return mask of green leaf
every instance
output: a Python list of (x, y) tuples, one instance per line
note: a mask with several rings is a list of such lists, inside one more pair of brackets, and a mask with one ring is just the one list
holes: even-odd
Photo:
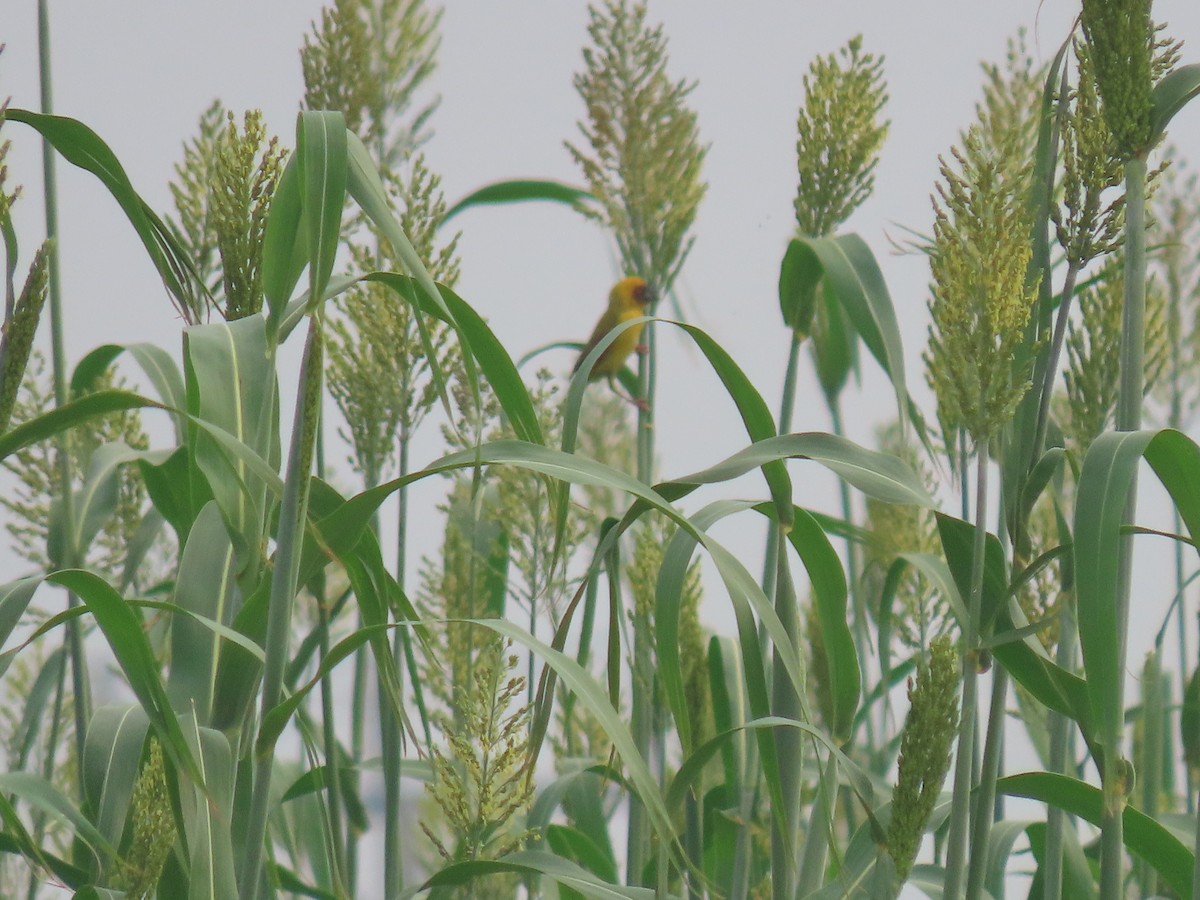
[(159, 667), (151, 649), (140, 618), (118, 593), (99, 576), (80, 570), (64, 570), (49, 575), (46, 580), (58, 584), (77, 595), (93, 616), (109, 644), (121, 670), (163, 744), (164, 751), (174, 764), (203, 788), (204, 779), (185, 740), (159, 676)]
[(1180, 714), (1180, 738), (1186, 764), (1191, 770), (1200, 769), (1200, 667), (1197, 667), (1188, 681)]
[(575, 861), (604, 881), (610, 883), (618, 883), (619, 877), (615, 861), (609, 853), (599, 846), (587, 835), (575, 828), (551, 823), (545, 831), (545, 837), (552, 850), (561, 858)]
[[(211, 501), (203, 509), (192, 527), (181, 553), (175, 584), (174, 603), (181, 608), (221, 624), (231, 623), (236, 615), (236, 554), (217, 504)], [(171, 665), (167, 687), (174, 709), (193, 711), (202, 725), (209, 723), (221, 638), (199, 622), (186, 616), (175, 616), (170, 621), (171, 648)]]
[(935, 509), (936, 503), (926, 490), (922, 481), (910, 467), (894, 456), (865, 449), (842, 436), (813, 432), (778, 436), (758, 441), (707, 469), (657, 486), (664, 495), (676, 500), (703, 484), (717, 483), (734, 479), (771, 461), (792, 458), (810, 459), (826, 467), (868, 496), (887, 502), (912, 504)]
[[(1192, 892), (1193, 853), (1160, 824), (1135, 808), (1126, 806), (1123, 813), (1123, 835), (1126, 848), (1150, 864), (1180, 896), (1188, 896)], [(1101, 789), (1066, 776), (1042, 772), (1036, 772), (1005, 777), (997, 780), (996, 792), (1010, 796), (1029, 798), (1054, 805), (1099, 827), (1102, 818), (1103, 798)]]
[(793, 239), (788, 252), (794, 247), (803, 248), (795, 251), (805, 257), (804, 263), (797, 263), (807, 274), (798, 283), (805, 284), (818, 272), (873, 356), (892, 382), (901, 418), (907, 418), (910, 406), (904, 371), (903, 352), (895, 310), (881, 271), (870, 248), (857, 234), (850, 233), (818, 238), (802, 237)]
[(1151, 116), (1152, 142), (1156, 142), (1165, 133), (1167, 126), (1172, 119), (1187, 103), (1200, 94), (1200, 64), (1191, 64), (1174, 69), (1153, 87), (1152, 94), (1153, 107)]
[(186, 544), (187, 536), (199, 511), (213, 497), (204, 478), (191, 479), (193, 472), (190, 466), (188, 446), (180, 446), (160, 462), (151, 463), (144, 458), (138, 461), (139, 472), (153, 506), (173, 528), (179, 546)]
[(269, 332), (273, 335), (278, 334), (292, 293), (308, 260), (307, 228), (303, 226), (303, 208), (301, 196), (301, 174), (297, 155), (293, 154), (285, 167), (273, 194), (263, 241), (263, 288), (269, 310), (268, 320)]
[(0, 792), (14, 796), (69, 826), (78, 838), (84, 842), (93, 855), (93, 862), (98, 864), (101, 860), (111, 860), (117, 856), (117, 850), (72, 802), (57, 787), (40, 776), (31, 772), (0, 772)]
[[(276, 491), (279, 450), (278, 415), (278, 388), (264, 318), (252, 316), (237, 320), (190, 327), (185, 332), (185, 367), (190, 424), (189, 441), (194, 466), (203, 473), (237, 544), (241, 559), (239, 567), (256, 566), (265, 534), (271, 501), (267, 495)], [(219, 429), (266, 463), (269, 473), (257, 469), (246, 455), (235, 455), (211, 428)]]
[(55, 855), (36, 846), (33, 842), (32, 838), (24, 828), (11, 805), (6, 798), (0, 795), (0, 817), (4, 820), (5, 830), (0, 832), (0, 852), (25, 857), (31, 865), (37, 867), (69, 888), (79, 888), (89, 880), (88, 873)]
[[(71, 397), (79, 397), (91, 392), (97, 378), (109, 370), (121, 354), (127, 352), (134, 358), (148, 378), (163, 404), (176, 410), (183, 410), (186, 406), (186, 398), (182, 374), (171, 355), (157, 346), (146, 343), (124, 344), (111, 344), (103, 345), (91, 351), (76, 366), (71, 377), (70, 392)], [(176, 440), (182, 444), (184, 438), (180, 417), (174, 417), (176, 425)]]
[(580, 211), (590, 203), (595, 202), (595, 198), (586, 190), (559, 182), (544, 180), (525, 179), (495, 182), (478, 189), (459, 200), (448, 209), (438, 224), (445, 225), (449, 220), (463, 211), (474, 206), (491, 205), (533, 201), (546, 201), (562, 203)]
[(7, 109), (5, 119), (26, 124), (38, 131), (67, 161), (93, 174), (101, 181), (121, 207), (137, 233), (169, 292), (185, 308), (195, 313), (195, 296), (208, 293), (187, 254), (169, 229), (137, 193), (116, 156), (104, 141), (83, 123), (71, 118), (38, 114), (20, 109)]
[(96, 710), (88, 726), (81, 767), (81, 773), (85, 795), (97, 827), (111, 844), (119, 847), (125, 829), (133, 788), (141, 769), (149, 721), (143, 709), (135, 704), (122, 706), (105, 706)]
[(793, 527), (787, 536), (808, 573), (825, 651), (826, 671), (816, 676), (824, 680), (833, 699), (833, 718), (829, 725), (836, 740), (847, 741), (851, 735), (855, 716), (861, 696), (861, 679), (859, 662), (847, 612), (847, 584), (840, 558), (816, 520), (802, 509), (796, 508)]
[[(25, 577), (0, 586), (0, 647), (4, 646), (13, 631), (20, 622), (41, 583), (41, 577)], [(3, 662), (0, 666), (0, 676), (6, 670), (11, 657), (6, 654), (0, 658)]]
[(429, 878), (424, 884), (405, 893), (406, 898), (435, 887), (461, 886), (480, 876), (499, 873), (513, 873), (524, 876), (541, 875), (594, 900), (678, 900), (675, 894), (660, 894), (649, 888), (623, 886), (606, 883), (575, 863), (544, 851), (526, 850), (511, 854), (496, 860), (477, 860), (450, 864)]
[(828, 405), (832, 408), (836, 403), (852, 371), (857, 376), (859, 368), (858, 337), (842, 307), (830, 287), (826, 285), (819, 302), (825, 305), (819, 328), (814, 329), (809, 345), (816, 372)]
[(347, 131), (344, 118), (341, 112), (305, 110), (299, 113), (297, 125), (297, 156), (302, 174), (302, 205), (307, 232), (306, 241), (309, 252), (309, 298), (321, 298), (332, 272), (341, 236), (341, 218), (346, 196), (347, 174)]
[(1125, 676), (1120, 659), (1119, 644), (1128, 624), (1120, 617), (1118, 565), (1126, 501), (1136, 473), (1138, 461), (1154, 433), (1150, 432), (1110, 432), (1100, 435), (1088, 449), (1078, 483), (1074, 525), (1074, 568), (1078, 614), (1077, 621), (1093, 719), (1106, 752), (1120, 752), (1116, 744), (1123, 731), (1122, 682)]
[(507, 352), (482, 317), (453, 291), (443, 285), (436, 285), (442, 304), (436, 304), (420, 291), (416, 279), (394, 273), (375, 272), (366, 276), (364, 280), (385, 284), (421, 311), (457, 328), (467, 347), (478, 362), (480, 370), (497, 399), (516, 435), (521, 439), (536, 443), (545, 442), (535, 409), (518, 371)]
[(180, 798), (189, 854), (190, 898), (196, 900), (238, 900), (239, 896), (234, 875), (236, 871), (232, 837), (232, 821), (234, 801), (234, 760), (228, 741), (222, 732), (200, 727), (194, 715), (183, 718), (183, 732), (203, 774), (206, 789), (181, 790)]
[(778, 290), (781, 313), (785, 324), (794, 331), (806, 336), (810, 334), (818, 296), (817, 289), (824, 273), (820, 260), (805, 239), (794, 238), (790, 241), (781, 263)]
[(132, 392), (124, 390), (106, 389), (63, 404), (0, 435), (0, 459), (4, 459), (16, 452), (40, 441), (49, 439), (71, 428), (95, 417), (137, 409), (167, 409), (162, 404)]
[[(975, 526), (971, 523), (937, 512), (936, 518), (939, 535), (945, 556), (956, 585), (959, 597), (969, 597), (971, 589), (975, 533)], [(1008, 592), (1008, 581), (1005, 556), (1003, 547), (995, 536), (989, 533), (985, 537), (984, 572), (980, 629), (981, 634), (987, 635), (993, 622), (1005, 603)], [(965, 629), (965, 618), (958, 623)]]

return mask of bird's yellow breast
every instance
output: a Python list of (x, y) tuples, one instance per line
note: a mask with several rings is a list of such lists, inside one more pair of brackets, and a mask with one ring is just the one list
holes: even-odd
[[(627, 357), (635, 350), (645, 323), (639, 323), (628, 328), (619, 334), (598, 359), (592, 371), (592, 379), (614, 375), (621, 369)], [(604, 330), (605, 334), (617, 325), (642, 316), (645, 312), (640, 306), (613, 312), (610, 322)]]
[[(636, 277), (627, 277), (618, 282), (610, 292), (607, 307), (597, 323), (590, 338), (576, 362), (576, 369), (590, 350), (596, 346), (614, 327), (644, 315), (651, 296), (644, 279)], [(626, 359), (638, 345), (643, 326), (639, 323), (623, 331), (605, 350), (596, 362), (590, 374), (592, 380), (604, 377), (611, 377), (620, 371)]]

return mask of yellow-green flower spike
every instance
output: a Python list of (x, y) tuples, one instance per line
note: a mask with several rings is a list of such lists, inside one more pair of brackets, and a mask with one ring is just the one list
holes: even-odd
[(909, 680), (910, 710), (906, 719), (898, 762), (898, 779), (893, 791), (891, 818), (887, 838), (888, 850), (895, 864), (898, 883), (905, 881), (916, 858), (928, 819), (938, 798), (950, 764), (950, 753), (958, 724), (958, 699), (959, 665), (954, 642), (944, 635), (931, 642), (928, 659), (919, 663), (915, 681)]
[(932, 320), (929, 346), (926, 352), (927, 378), (937, 397), (941, 422), (965, 428), (977, 445), (984, 443), (1010, 417), (1029, 385), (1029, 367), (1015, 372), (1012, 363), (1016, 349), (1023, 339), (1038, 287), (1026, 281), (1031, 253), (1025, 199), (1019, 188), (1024, 179), (1016, 178), (981, 143), (974, 128), (966, 136), (963, 149), (951, 151), (958, 168), (942, 160), (942, 178), (933, 201), (935, 212), (934, 239), (930, 253), (933, 297), (929, 304)]
[(590, 7), (589, 34), (593, 44), (583, 51), (584, 71), (575, 77), (575, 87), (586, 105), (586, 121), (579, 123), (585, 146), (567, 143), (567, 149), (581, 167), (590, 190), (601, 206), (594, 215), (614, 233), (624, 270), (639, 273), (658, 290), (665, 291), (674, 280), (691, 246), (690, 229), (706, 187), (699, 174), (707, 148), (700, 144), (696, 115), (684, 102), (695, 84), (671, 80), (667, 74), (666, 39), (661, 28), (647, 26), (645, 4), (608, 0), (603, 5)]
[(797, 117), (797, 158), (799, 181), (794, 206), (799, 233), (812, 237), (833, 233), (872, 192), (879, 154), (890, 124), (879, 116), (888, 98), (882, 74), (883, 59), (862, 51), (861, 34), (850, 40), (838, 53), (815, 58), (804, 78), (805, 99)]

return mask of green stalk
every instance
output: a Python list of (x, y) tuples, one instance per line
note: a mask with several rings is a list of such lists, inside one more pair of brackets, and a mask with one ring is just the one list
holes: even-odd
[[(1181, 313), (1182, 291), (1178, 269), (1177, 255), (1172, 254), (1167, 272), (1168, 294), (1169, 371), (1170, 403), (1168, 426), (1179, 429), (1182, 423), (1182, 358), (1181, 336), (1182, 330)], [(1180, 697), (1186, 696), (1188, 677), (1186, 662), (1188, 658), (1186, 606), (1182, 599), (1184, 588), (1184, 546), (1176, 540), (1173, 547), (1176, 591), (1176, 596), (1180, 598), (1175, 610), (1178, 646)], [(1194, 781), (1190, 767), (1184, 765), (1184, 792), (1187, 814), (1195, 814)], [(1172, 504), (1173, 532), (1181, 533), (1182, 521), (1177, 507)]]
[[(53, 750), (57, 745), (59, 730), (62, 724), (62, 712), (65, 690), (66, 654), (64, 650), (59, 659), (59, 672), (57, 677), (47, 738), (47, 747), (52, 751), (45, 754), (42, 764), (42, 777), (49, 783), (52, 779), (55, 768), (55, 760)], [(43, 873), (36, 867), (30, 865), (27, 892), (27, 900), (36, 900), (43, 880)], [(39, 847), (44, 834), (44, 815), (34, 812), (32, 832), (35, 842)], [(12, 768), (24, 768), (23, 763)]]
[[(55, 152), (49, 141), (43, 137), (42, 144), (45, 217), (47, 237), (51, 242), (48, 258), (48, 288), (50, 313), (53, 381), (56, 407), (69, 401), (64, 340), (64, 321), (59, 259)], [(80, 619), (72, 618), (66, 625), (66, 641), (71, 663), (76, 759), (82, 760), (87, 728), (91, 715), (90, 685)], [(57, 439), (57, 455), (60, 511), (63, 534), (73, 534), (75, 518), (73, 491), (73, 475), (68, 436), (64, 431)], [(38, 0), (38, 19), (40, 99), (42, 112), (47, 115), (53, 114), (49, 14), (46, 0)], [(76, 566), (75, 548), (70, 541), (63, 541), (64, 558), (58, 561), (62, 569)], [(68, 609), (79, 606), (79, 599), (68, 592)]]
[(1033, 457), (1027, 462), (1031, 470), (1036, 465), (1043, 451), (1049, 419), (1049, 408), (1053, 393), (1054, 384), (1058, 374), (1058, 363), (1066, 332), (1075, 285), (1081, 264), (1075, 259), (1070, 259), (1065, 277), (1043, 378), (1040, 397), (1033, 444)]
[(818, 794), (812, 806), (795, 895), (803, 897), (817, 891), (823, 883), (828, 855), (829, 841), (834, 826), (833, 817), (838, 795), (838, 759), (830, 752), (822, 778), (818, 785)]
[[(1159, 809), (1159, 800), (1163, 784), (1162, 764), (1163, 760), (1164, 720), (1166, 716), (1161, 665), (1161, 646), (1156, 643), (1144, 666), (1141, 686), (1142, 696), (1141, 710), (1143, 731), (1141, 758), (1137, 773), (1137, 780), (1141, 787), (1141, 811), (1151, 818), (1157, 820)], [(1138, 880), (1141, 895), (1148, 897), (1157, 895), (1157, 876), (1153, 867), (1144, 860), (1139, 860), (1137, 867)]]
[[(653, 426), (656, 371), (656, 323), (651, 319), (641, 332), (648, 350), (638, 358), (639, 397), (644, 401), (638, 408), (636, 445), (637, 479), (649, 485), (653, 478), (654, 438)], [(647, 627), (640, 627), (635, 617), (633, 660), (635, 688), (632, 693), (631, 721), (634, 741), (639, 754), (649, 763), (654, 719), (652, 693), (638, 687), (652, 685), (655, 677), (651, 656), (652, 651)], [(627, 837), (627, 882), (632, 885), (640, 885), (649, 845), (649, 823), (645, 806), (636, 798), (631, 796)]]
[[(1052, 804), (1048, 806), (1043, 888), (1043, 900), (1061, 900), (1063, 884), (1063, 835), (1067, 820), (1066, 814), (1061, 807)], [(1049, 715), (1050, 745), (1050, 772), (1057, 774), (1074, 774), (1068, 770), (1071, 729), (1074, 723), (1061, 714), (1051, 711)], [(1059, 621), (1059, 638), (1055, 660), (1057, 665), (1065, 671), (1071, 671), (1074, 667), (1076, 633), (1073, 603), (1074, 596), (1062, 597)]]
[[(392, 897), (401, 893), (404, 883), (401, 772), (402, 737), (400, 725), (386, 700), (386, 694), (380, 690), (381, 745), (385, 795), (384, 824), (384, 884), (385, 896)], [(406, 574), (408, 492), (406, 484), (398, 492), (396, 580), (403, 589)], [(398, 628), (392, 642), (392, 653), (398, 675), (403, 678), (408, 640), (407, 628)], [(398, 466), (400, 479), (406, 477), (409, 471), (410, 435), (407, 424), (402, 424), (399, 437)]]
[[(1144, 371), (1143, 366), (1146, 257), (1145, 240), (1146, 162), (1136, 156), (1126, 161), (1125, 288), (1120, 367), (1120, 385), (1116, 415), (1116, 427), (1120, 432), (1140, 429)], [(1123, 891), (1123, 812), (1127, 792), (1125, 767), (1121, 756), (1124, 706), (1124, 682), (1118, 677), (1113, 700), (1119, 713), (1111, 718), (1117, 725), (1107, 728), (1100, 737), (1106, 763), (1103, 780), (1103, 813), (1101, 825), (1101, 865), (1100, 900), (1119, 900)], [(1127, 535), (1121, 542), (1118, 564), (1117, 620), (1119, 624), (1117, 672), (1124, 673), (1127, 656), (1127, 627), (1132, 574), (1132, 537)], [(1137, 489), (1135, 472), (1123, 520), (1130, 525), (1134, 519)]]
[[(332, 856), (331, 861), (334, 884), (343, 883), (343, 876), (351, 894), (354, 886), (354, 861), (353, 846), (349, 834), (349, 822), (343, 823), (342, 814), (343, 806), (340, 771), (340, 752), (337, 739), (334, 709), (333, 688), (330, 675), (321, 680), (320, 696), (322, 708), (322, 738), (326, 772), (325, 782)], [(320, 635), (320, 655), (323, 660), (329, 655), (330, 618), (322, 590), (318, 596), (318, 608)]]
[[(862, 593), (856, 575), (859, 571), (858, 546), (854, 538), (846, 537), (846, 569), (849, 574), (848, 587), (854, 618), (853, 632), (856, 652), (859, 660), (861, 684), (871, 683), (867, 670), (869, 622), (865, 598)], [(854, 514), (849, 485), (844, 479), (838, 479), (841, 506), (843, 519), (850, 525), (854, 522)], [(834, 435), (845, 436), (839, 401), (836, 397), (828, 403)], [(871, 715), (865, 715), (864, 728), (867, 746), (875, 748), (875, 724)], [(881, 709), (886, 715), (886, 706), (881, 704)], [(853, 810), (853, 802), (848, 807)]]
[(1008, 682), (1008, 671), (999, 665), (993, 667), (992, 695), (988, 719), (980, 782), (976, 790), (972, 820), (971, 850), (967, 882), (967, 898), (978, 898), (983, 896), (988, 866), (988, 851), (990, 834), (995, 815), (994, 804), (996, 783), (1002, 754)]
[[(322, 708), (322, 738), (325, 767), (328, 826), (334, 884), (344, 884), (348, 894), (352, 896), (356, 893), (357, 873), (357, 844), (354, 840), (348, 818), (343, 822), (342, 811), (344, 807), (341, 785), (341, 754), (337, 739), (332, 680), (329, 676), (321, 680), (320, 697)], [(313, 585), (318, 614), (318, 638), (320, 659), (326, 658), (330, 649), (331, 610), (327, 598), (325, 573), (323, 569), (314, 576)], [(325, 399), (323, 394), (318, 402), (314, 474), (323, 480), (326, 476), (324, 435), (323, 428)], [(285, 668), (285, 684), (288, 675)]]
[[(801, 731), (791, 728), (779, 728), (772, 731), (780, 770), (780, 791), (785, 805), (782, 818), (785, 831), (781, 832), (777, 817), (772, 817), (771, 869), (773, 899), (778, 900), (792, 900), (797, 894), (797, 852), (799, 843), (801, 795), (803, 784), (803, 740)], [(803, 702), (789, 678), (780, 652), (777, 646), (773, 652), (771, 691), (771, 709), (774, 716), (803, 722)], [(798, 645), (799, 632), (796, 597), (792, 583), (786, 554), (781, 551), (778, 556), (774, 603), (776, 613), (794, 646)], [(781, 532), (778, 537), (781, 548), (784, 538)]]
[[(779, 415), (778, 434), (788, 434), (791, 429), (794, 410), (800, 349), (806, 337), (803, 333), (793, 330), (783, 388), (783, 396)], [(777, 563), (780, 547), (779, 541), (780, 536), (776, 527), (769, 524), (762, 582), (764, 592), (768, 597), (774, 594)], [(760, 642), (766, 641), (765, 631), (760, 627)]]
[(946, 872), (943, 896), (947, 900), (957, 900), (962, 896), (966, 871), (966, 856), (971, 796), (973, 784), (972, 771), (975, 754), (974, 744), (977, 713), (978, 649), (979, 622), (981, 614), (985, 551), (986, 547), (987, 465), (987, 440), (979, 440), (976, 452), (976, 484), (975, 529), (972, 563), (972, 579), (966, 621), (963, 628), (963, 679), (962, 700), (946, 863)]
[[(297, 396), (287, 473), (280, 509), (276, 552), (269, 604), (260, 721), (281, 700), (284, 675), (288, 657), (292, 608), (295, 600), (310, 481), (309, 474), (316, 428), (309, 418), (321, 393), (322, 360), (319, 317), (310, 319), (309, 333), (299, 376), (300, 389)], [(266, 841), (274, 753), (269, 750), (258, 757), (255, 765), (253, 790), (247, 824), (245, 850), (239, 875), (239, 894), (247, 900), (257, 900), (262, 884), (262, 864)]]
[[(791, 430), (795, 403), (800, 351), (806, 337), (801, 331), (793, 330), (789, 351), (778, 423), (778, 434), (786, 434)], [(752, 854), (750, 828), (738, 828), (736, 841), (734, 874), (730, 897), (739, 900), (748, 894), (749, 867), (748, 861)], [(768, 528), (762, 582), (764, 594), (770, 598), (776, 595), (779, 558), (782, 538), (777, 524), (769, 523)], [(739, 809), (743, 818), (748, 821), (752, 812), (753, 792), (744, 792)], [(769, 644), (763, 624), (759, 623), (759, 640), (764, 648)], [(756, 753), (751, 745), (750, 754)], [(747, 768), (753, 770), (753, 764)]]
[[(632, 735), (639, 754), (649, 763), (653, 723), (652, 708), (653, 700), (648, 689), (656, 677), (650, 659), (650, 645), (647, 633), (649, 624), (641, 614), (635, 613), (633, 618), (634, 632), (633, 689), (631, 720)], [(639, 798), (631, 795), (627, 839), (627, 880), (630, 885), (642, 885), (650, 842), (650, 827), (645, 807)]]

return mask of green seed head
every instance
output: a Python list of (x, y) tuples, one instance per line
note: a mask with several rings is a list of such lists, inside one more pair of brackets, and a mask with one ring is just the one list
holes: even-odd
[(925, 828), (949, 768), (951, 750), (958, 722), (958, 705), (959, 663), (953, 641), (946, 635), (934, 640), (930, 646), (928, 659), (919, 662), (915, 682), (909, 679), (910, 710), (906, 719), (900, 750), (898, 780), (893, 792), (892, 811), (887, 840), (889, 852), (895, 864), (899, 884), (905, 880), (915, 860)]
[(926, 352), (927, 377), (937, 396), (941, 422), (965, 428), (977, 445), (986, 442), (1000, 425), (1009, 419), (1029, 385), (1030, 367), (1014, 369), (1015, 352), (1023, 340), (1038, 286), (1026, 280), (1031, 253), (1025, 199), (1020, 187), (1025, 181), (1002, 167), (1001, 162), (981, 144), (977, 128), (966, 135), (963, 149), (951, 151), (957, 167), (943, 160), (935, 204), (934, 242), (930, 252), (932, 285), (930, 344)]
[(1103, 103), (1103, 116), (1112, 134), (1116, 154), (1122, 160), (1143, 156), (1153, 144), (1152, 121), (1153, 58), (1155, 45), (1155, 28), (1151, 19), (1151, 0), (1082, 0), (1082, 26), (1091, 51), (1099, 93)]
[(696, 115), (685, 103), (695, 83), (671, 80), (667, 73), (666, 39), (661, 28), (647, 25), (645, 4), (610, 0), (590, 8), (589, 34), (593, 43), (583, 51), (584, 71), (575, 77), (575, 86), (586, 106), (586, 120), (579, 124), (583, 145), (566, 144), (601, 208), (594, 217), (613, 232), (625, 271), (641, 273), (661, 294), (672, 284), (691, 246), (690, 230), (707, 185), (699, 177), (707, 148), (700, 143)]
[(799, 182), (794, 205), (799, 233), (810, 236), (827, 235), (843, 224), (873, 190), (875, 170), (889, 124), (880, 114), (888, 98), (882, 72), (883, 58), (861, 52), (862, 38), (859, 34), (837, 53), (815, 58), (804, 78), (805, 99), (798, 115), (797, 157)]

